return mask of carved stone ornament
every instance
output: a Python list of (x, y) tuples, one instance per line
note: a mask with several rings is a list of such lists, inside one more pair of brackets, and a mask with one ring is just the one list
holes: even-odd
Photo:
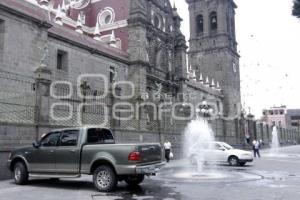
[(44, 67), (47, 67), (49, 63), (49, 52), (48, 45), (46, 44), (43, 49), (43, 53), (42, 57), (40, 61), (40, 65)]
[(82, 9), (86, 7), (90, 4), (91, 0), (67, 0), (67, 3), (69, 3), (70, 7), (76, 9)]

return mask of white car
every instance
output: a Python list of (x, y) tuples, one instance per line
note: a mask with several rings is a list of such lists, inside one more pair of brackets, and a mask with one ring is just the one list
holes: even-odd
[[(226, 143), (222, 142), (213, 142), (210, 148), (204, 148), (200, 150), (192, 151), (189, 156), (190, 160), (192, 164), (198, 164), (196, 163), (201, 162), (208, 163), (206, 162), (223, 163), (229, 163), (229, 165), (234, 166), (243, 166), (248, 162), (252, 162), (253, 160), (253, 156), (252, 152), (247, 151), (243, 150), (235, 149), (233, 147)], [(198, 152), (196, 151), (202, 151), (203, 152)]]

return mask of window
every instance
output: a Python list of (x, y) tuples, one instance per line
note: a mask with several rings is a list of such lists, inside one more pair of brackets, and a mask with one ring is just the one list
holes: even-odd
[(218, 144), (214, 144), (214, 148), (215, 150), (219, 150), (224, 149)]
[(280, 115), (284, 115), (284, 110), (280, 110)]
[(234, 104), (234, 114), (238, 114), (237, 105), (238, 104)]
[(158, 14), (157, 13), (154, 17), (154, 26), (159, 29), (163, 29), (164, 25), (164, 22), (162, 21), (164, 21), (162, 16)]
[(269, 113), (270, 115), (274, 115), (274, 114), (273, 110), (270, 110)]
[(0, 19), (0, 59), (2, 54), (3, 54), (4, 42), (5, 25), (3, 20)]
[(88, 130), (87, 143), (90, 144), (114, 144), (115, 142), (112, 133), (107, 129), (95, 128), (93, 128)]
[(211, 11), (210, 18), (210, 29), (213, 31), (217, 30), (218, 27), (217, 14), (214, 10), (212, 13)]
[(79, 131), (78, 130), (67, 130), (69, 131), (64, 131), (62, 134), (60, 141), (60, 146), (77, 146), (78, 139), (79, 133)]
[(226, 143), (222, 143), (224, 148), (228, 149), (226, 150), (230, 150), (235, 149), (233, 147)]
[(299, 120), (300, 122), (300, 116), (291, 116), (291, 120)]
[(203, 16), (202, 15), (198, 15), (196, 19), (197, 28), (196, 26), (197, 30), (197, 34), (203, 33), (204, 29), (204, 25)]
[(50, 147), (57, 146), (58, 140), (60, 136), (61, 133), (59, 132), (56, 132), (48, 134), (46, 136), (42, 138), (40, 144), (42, 145), (40, 146), (46, 147)]
[(67, 52), (61, 51), (62, 50), (58, 50), (57, 53), (57, 69), (60, 70), (67, 71), (68, 69), (68, 56)]
[(110, 83), (114, 83), (115, 82), (115, 78), (116, 74), (115, 67), (111, 66), (110, 67)]
[(108, 15), (106, 16), (104, 22), (105, 20), (105, 24), (109, 24), (111, 22), (112, 16), (110, 15)]
[(4, 34), (4, 21), (0, 19), (0, 34)]
[(281, 126), (282, 128), (282, 122), (280, 120), (278, 123), (280, 128)]
[(156, 15), (154, 18), (154, 26), (157, 28), (161, 27), (160, 26), (160, 20), (158, 16)]
[(274, 111), (275, 115), (278, 115), (279, 114), (278, 110), (276, 110)]
[(114, 22), (115, 18), (115, 13), (113, 9), (108, 7), (106, 8), (101, 12), (99, 13), (98, 18), (98, 22), (99, 22), (101, 26), (110, 24)]

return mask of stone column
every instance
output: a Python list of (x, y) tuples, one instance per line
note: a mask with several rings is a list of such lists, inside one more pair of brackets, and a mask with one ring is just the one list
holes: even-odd
[(269, 125), (266, 125), (267, 135), (268, 143), (270, 143), (270, 129)]
[(46, 126), (44, 125), (49, 125), (50, 115), (50, 109), (49, 111), (50, 105), (50, 95), (51, 75), (51, 70), (42, 64), (40, 67), (36, 69), (35, 73), (36, 95), (36, 118), (35, 116), (37, 134), (37, 138), (38, 140), (39, 133), (39, 129), (41, 125)]
[(240, 125), (239, 127), (240, 123), (239, 125), (239, 119), (238, 118), (234, 120), (235, 126), (235, 130), (236, 144), (238, 146), (242, 145), (241, 144), (240, 141), (241, 143), (240, 137), (241, 139), (240, 134)]
[(261, 137), (260, 139), (263, 141), (264, 141), (264, 132), (263, 125), (264, 124), (260, 123)]
[[(130, 0), (130, 10), (128, 22), (129, 42), (129, 60), (130, 60), (128, 80), (134, 84), (135, 88), (134, 92), (134, 96), (130, 103), (134, 105), (138, 104), (142, 102), (141, 98), (143, 94), (147, 93), (147, 70), (146, 70), (149, 65), (149, 58), (147, 48), (148, 48), (147, 33), (147, 28), (146, 24), (148, 23), (147, 14), (147, 2), (144, 0)], [(145, 121), (141, 120), (146, 118), (145, 110), (141, 108), (138, 113), (138, 116), (134, 119), (132, 121), (133, 128), (138, 131), (139, 135), (139, 141), (143, 141), (143, 134), (141, 130), (145, 128)]]
[(224, 139), (222, 140), (225, 142), (227, 142), (227, 124), (225, 119), (223, 119), (222, 122), (223, 136)]

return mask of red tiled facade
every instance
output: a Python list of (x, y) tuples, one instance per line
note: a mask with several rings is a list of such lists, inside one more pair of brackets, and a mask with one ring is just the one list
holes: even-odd
[[(62, 7), (64, 3), (68, 10), (66, 12), (66, 17), (71, 19), (76, 22), (81, 12), (85, 17), (85, 26), (92, 29), (96, 28), (96, 23), (100, 23), (98, 18), (102, 11), (106, 8), (111, 8), (114, 13), (114, 19), (112, 23), (108, 27), (108, 28), (101, 32), (101, 36), (109, 36), (112, 32), (114, 30), (116, 38), (121, 41), (121, 50), (126, 52), (128, 49), (128, 30), (127, 26), (118, 27), (119, 22), (125, 23), (129, 17), (129, 0), (82, 0), (83, 4), (86, 3), (86, 5), (81, 8), (75, 8), (71, 6), (68, 8), (68, 0), (54, 0), (53, 5), (53, 10), (57, 10), (59, 5)], [(93, 37), (93, 34), (89, 33), (84, 33), (92, 37)], [(73, 28), (67, 25), (64, 25), (64, 26), (72, 29)], [(54, 12), (52, 16), (52, 17), (56, 17), (55, 16)], [(101, 31), (101, 26), (100, 29)]]

